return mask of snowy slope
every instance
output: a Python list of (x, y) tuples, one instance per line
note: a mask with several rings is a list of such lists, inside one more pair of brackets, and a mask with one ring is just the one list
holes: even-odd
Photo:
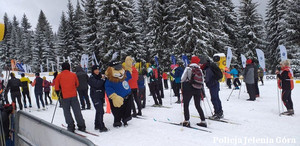
[[(233, 91), (230, 101), (226, 100), (231, 91), (222, 82), (221, 87), (220, 95), (223, 107), (225, 118), (240, 125), (230, 124), (207, 120), (208, 124), (208, 129), (213, 133), (208, 133), (192, 129), (176, 126), (155, 121), (155, 120), (166, 121), (170, 121), (178, 123), (183, 120), (182, 108), (180, 104), (174, 104), (177, 98), (173, 96), (170, 101), (170, 90), (165, 90), (165, 97), (163, 100), (163, 104), (172, 108), (159, 108), (149, 107), (153, 104), (153, 100), (151, 96), (147, 96), (147, 106), (142, 112), (146, 119), (135, 119), (131, 120), (128, 127), (115, 128), (112, 126), (114, 117), (110, 114), (104, 114), (104, 122), (109, 131), (105, 133), (100, 133), (94, 129), (94, 119), (95, 109), (82, 111), (88, 131), (96, 133), (100, 135), (99, 137), (88, 135), (86, 137), (97, 145), (116, 146), (120, 145), (141, 146), (141, 145), (148, 146), (152, 145), (159, 146), (181, 146), (210, 145), (265, 145), (266, 142), (270, 145), (300, 145), (300, 124), (299, 126), (300, 118), (298, 114), (300, 110), (300, 99), (298, 98), (300, 93), (300, 84), (295, 84), (295, 88), (292, 93), (292, 98), (294, 103), (295, 115), (292, 117), (282, 116), (278, 116), (278, 102), (276, 82), (273, 80), (265, 80), (265, 86), (259, 86), (260, 90), (260, 96), (255, 102), (245, 101), (249, 97), (242, 86), (240, 99), (238, 99), (238, 90)], [(31, 110), (31, 114), (50, 122), (54, 109), (54, 105), (50, 105), (46, 111), (41, 111)], [(196, 123), (201, 121), (196, 116), (198, 116), (192, 100), (190, 103), (190, 114), (194, 116), (190, 118), (191, 126), (198, 127)], [(54, 124), (59, 126), (65, 123), (62, 109), (58, 107), (54, 121)], [(205, 105), (201, 104), (206, 116), (211, 116), (210, 111), (205, 98)], [(32, 88), (31, 96), (34, 104), (34, 110), (36, 107)], [(210, 99), (209, 91), (206, 88), (206, 93)], [(47, 77), (48, 80), (53, 77)], [(169, 103), (172, 99), (172, 104)]]

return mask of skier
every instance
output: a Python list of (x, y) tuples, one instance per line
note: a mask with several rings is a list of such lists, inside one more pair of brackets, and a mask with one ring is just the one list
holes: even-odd
[(208, 61), (203, 65), (203, 69), (205, 70), (205, 81), (206, 85), (209, 89), (211, 97), (211, 101), (213, 105), (214, 109), (214, 115), (211, 117), (209, 118), (217, 120), (223, 118), (223, 113), (221, 101), (219, 97), (220, 86), (219, 81), (215, 79), (215, 75), (216, 76), (213, 71), (213, 68), (211, 66), (213, 65), (211, 61), (210, 63), (210, 60), (206, 60)]
[[(21, 85), (20, 79), (16, 78), (14, 73), (10, 73), (11, 78), (8, 82), (7, 87), (6, 89), (8, 89), (4, 92), (6, 92), (6, 96), (9, 91), (10, 90), (12, 102), (16, 103), (16, 99), (17, 97), (19, 107), (21, 111), (23, 108), (23, 107), (21, 99), (20, 87)], [(17, 109), (17, 105), (15, 108)]]
[(203, 97), (201, 90), (203, 87), (203, 74), (201, 69), (200, 68), (199, 64), (200, 60), (197, 56), (193, 56), (191, 59), (191, 64), (187, 67), (186, 67), (184, 71), (181, 79), (183, 96), (184, 113), (185, 121), (181, 125), (189, 127), (190, 125), (189, 118), (190, 120), (189, 107), (189, 103), (192, 97), (194, 97), (194, 103), (199, 115), (200, 115), (201, 122), (196, 124), (199, 126), (206, 127), (207, 127), (207, 125), (205, 121), (205, 117), (202, 109), (200, 105), (200, 102)]
[(78, 78), (79, 82), (79, 85), (77, 89), (80, 99), (81, 107), (82, 110), (85, 110), (85, 105), (87, 105), (87, 109), (90, 109), (91, 107), (89, 98), (88, 93), (88, 80), (89, 78), (85, 71), (83, 70), (81, 66), (77, 66), (76, 69), (76, 74)]
[(241, 85), (240, 81), (239, 80), (239, 73), (237, 69), (238, 66), (236, 64), (233, 68), (232, 70), (231, 68), (231, 71), (226, 73), (233, 75), (234, 80), (233, 83), (235, 87), (236, 90), (238, 90), (240, 85)]
[[(12, 145), (13, 145), (12, 142), (13, 137), (12, 136), (10, 133), (10, 116), (13, 112), (13, 106), (10, 104), (6, 104), (4, 105), (0, 104), (0, 110), (2, 122), (3, 125), (2, 126), (0, 122), (0, 128), (3, 127), (4, 137), (5, 135), (5, 141), (7, 146)], [(2, 132), (1, 134), (3, 134)]]
[(45, 77), (43, 77), (43, 83), (45, 98), (45, 104), (48, 105), (47, 96), (49, 99), (50, 104), (52, 104), (52, 100), (49, 94), (50, 94), (50, 89), (51, 83), (45, 79), (47, 78)]
[(62, 64), (62, 69), (63, 71), (56, 77), (55, 82), (55, 89), (57, 93), (58, 96), (59, 94), (60, 89), (61, 90), (63, 98), (63, 109), (65, 120), (68, 125), (67, 127), (68, 131), (73, 132), (75, 131), (75, 126), (73, 118), (71, 112), (70, 108), (72, 107), (73, 113), (77, 122), (78, 130), (83, 131), (87, 130), (86, 129), (85, 122), (82, 115), (80, 108), (79, 102), (77, 98), (77, 92), (76, 88), (79, 86), (79, 82), (77, 77), (75, 73), (70, 72), (70, 64), (66, 62)]
[(174, 86), (175, 90), (175, 96), (177, 96), (178, 100), (175, 102), (179, 104), (180, 102), (181, 104), (180, 97), (181, 82), (180, 84), (181, 80), (181, 78), (183, 71), (182, 67), (176, 64), (175, 69), (174, 67), (175, 73), (171, 72), (171, 77), (172, 75), (174, 79), (175, 77), (175, 82)]
[(252, 60), (250, 59), (249, 58), (246, 62), (246, 66), (243, 72), (244, 81), (246, 84), (247, 91), (249, 95), (250, 98), (246, 100), (249, 101), (255, 101), (256, 99), (256, 95), (255, 97), (256, 92), (255, 85), (255, 78), (254, 74), (255, 70), (254, 68), (254, 64), (252, 64)]
[(34, 81), (34, 82), (30, 85), (35, 86), (34, 93), (35, 91), (36, 102), (38, 107), (38, 111), (40, 108), (40, 104), (39, 100), (40, 100), (43, 107), (43, 110), (45, 110), (45, 107), (43, 99), (43, 80), (44, 79), (40, 78), (40, 74), (38, 73), (35, 74), (36, 77)]
[(264, 84), (263, 80), (264, 72), (263, 68), (259, 66), (258, 71), (259, 82), (260, 80), (262, 84), (263, 86)]
[(157, 82), (159, 94), (161, 98), (164, 98), (164, 95), (163, 82), (161, 71), (161, 68), (159, 67), (157, 67), (158, 74), (158, 78)]
[(90, 87), (90, 94), (92, 101), (94, 105), (95, 111), (96, 109), (95, 120), (94, 124), (95, 126), (95, 130), (99, 130), (101, 132), (107, 132), (108, 130), (105, 126), (103, 120), (104, 112), (103, 105), (105, 102), (105, 77), (100, 74), (100, 68), (98, 65), (94, 65), (93, 67), (92, 65), (92, 75), (89, 77), (88, 82), (88, 83)]
[[(133, 63), (133, 59), (129, 56), (128, 55), (125, 59), (125, 65), (124, 67), (126, 71), (130, 72), (132, 78), (128, 81), (128, 83), (131, 89), (131, 93), (134, 100), (132, 100), (132, 105), (131, 105), (133, 113), (132, 116), (135, 117), (138, 115), (141, 116), (142, 114), (141, 110), (142, 110), (141, 102), (140, 97), (139, 99), (137, 94), (138, 86), (138, 82), (137, 84), (138, 78), (138, 72), (136, 68), (134, 67)], [(137, 114), (135, 106), (134, 101), (136, 102), (138, 108), (138, 112)]]
[(282, 113), (284, 115), (292, 115), (294, 114), (293, 103), (291, 97), (291, 92), (294, 88), (294, 84), (292, 70), (291, 72), (290, 64), (289, 60), (285, 60), (280, 63), (281, 67), (281, 72), (278, 70), (276, 71), (277, 77), (280, 81), (281, 83), (279, 87), (280, 88), (282, 89), (282, 100), (287, 109), (287, 111)]
[(30, 94), (29, 89), (29, 85), (31, 82), (27, 76), (26, 78), (24, 73), (21, 74), (21, 80), (20, 78), (21, 84), (21, 89), (24, 100), (23, 98), (24, 106), (24, 108), (27, 108), (26, 100), (26, 96), (27, 96), (29, 104), (29, 108), (33, 107), (32, 106)]
[(158, 75), (158, 71), (154, 61), (153, 60), (150, 62), (151, 66), (152, 67), (148, 68), (147, 78), (148, 76), (150, 79), (150, 91), (153, 97), (155, 104), (152, 106), (160, 106), (162, 105), (162, 101), (161, 97), (159, 93), (158, 84), (157, 86)]
[(145, 77), (147, 74), (147, 73), (146, 69), (143, 69), (142, 72), (139, 73), (138, 84), (138, 94), (139, 98), (141, 101), (142, 108), (145, 108), (146, 102), (146, 94), (145, 81)]
[[(60, 109), (61, 107), (62, 109), (62, 99), (61, 95), (62, 97), (61, 91), (57, 92), (55, 91), (55, 81), (58, 74), (57, 70), (56, 73), (55, 71), (53, 75), (54, 77), (52, 81), (51, 86), (54, 86), (54, 90), (53, 88), (54, 92), (54, 94), (53, 92), (54, 96), (56, 95), (58, 99)], [(57, 94), (58, 93), (60, 94)]]
[(164, 81), (164, 86), (167, 91), (168, 87), (168, 75), (165, 71), (162, 76), (162, 77)]
[(227, 73), (229, 70), (226, 66), (224, 74), (226, 79), (227, 86), (228, 86), (230, 90), (231, 88), (231, 83), (232, 85), (231, 80), (231, 75), (228, 73)]

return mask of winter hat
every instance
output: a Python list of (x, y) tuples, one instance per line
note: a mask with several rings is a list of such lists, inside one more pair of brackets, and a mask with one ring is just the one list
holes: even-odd
[(12, 78), (16, 76), (15, 75), (12, 71), (12, 73), (10, 73), (10, 75)]
[(248, 59), (246, 62), (246, 64), (252, 64), (252, 59)]
[(100, 70), (100, 66), (98, 65), (93, 65), (92, 68), (92, 75), (94, 72), (94, 70)]
[(200, 60), (197, 56), (192, 56), (191, 61), (191, 63), (194, 63), (199, 64)]
[(35, 76), (40, 76), (40, 73), (35, 73)]
[(66, 62), (65, 61), (62, 65), (62, 70), (70, 70), (70, 64)]
[(21, 77), (24, 77), (26, 75), (23, 73), (22, 72)]
[(121, 70), (123, 68), (119, 61), (112, 61), (109, 63), (109, 67), (112, 67), (116, 70)]

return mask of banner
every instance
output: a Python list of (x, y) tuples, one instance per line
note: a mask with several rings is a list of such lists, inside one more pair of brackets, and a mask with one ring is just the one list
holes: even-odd
[(53, 62), (51, 62), (52, 70), (53, 73), (54, 71), (54, 66)]
[(40, 72), (43, 72), (43, 68), (41, 64), (40, 67)]
[(226, 66), (229, 70), (230, 66), (232, 58), (232, 52), (230, 47), (228, 47), (227, 53)]
[(59, 63), (60, 60), (58, 55), (57, 57), (57, 71), (59, 71), (59, 65), (60, 61)]
[(99, 64), (96, 57), (94, 52), (93, 51), (93, 56), (92, 57), (96, 64), (96, 65), (100, 65)]
[(47, 70), (48, 73), (49, 71), (49, 60), (47, 58), (46, 62), (47, 66), (46, 64)]
[(265, 61), (264, 52), (262, 50), (258, 49), (256, 49), (256, 51), (258, 59), (260, 65), (263, 69), (264, 71), (265, 69)]
[(18, 71), (25, 72), (25, 71), (20, 63), (17, 63), (16, 66), (18, 70)]
[(247, 67), (246, 66), (246, 60), (247, 60), (245, 56), (242, 54), (241, 55), (241, 59), (243, 68)]
[(88, 66), (88, 62), (89, 58), (87, 54), (83, 54), (81, 58), (81, 66), (87, 73)]
[(287, 52), (285, 46), (281, 45), (279, 45), (280, 53), (281, 57), (281, 61), (287, 60)]

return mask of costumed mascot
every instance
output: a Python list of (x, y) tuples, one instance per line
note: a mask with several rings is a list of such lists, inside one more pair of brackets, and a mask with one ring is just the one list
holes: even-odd
[(131, 104), (132, 100), (131, 95), (131, 90), (129, 85), (128, 82), (131, 78), (131, 75), (129, 71), (126, 71), (118, 61), (113, 61), (115, 60), (114, 53), (112, 61), (110, 61), (109, 66), (106, 71), (105, 74), (107, 77), (107, 79), (105, 83), (105, 89), (107, 94), (110, 99), (110, 103), (112, 111), (114, 118), (114, 122), (113, 126), (116, 127), (121, 127), (122, 125), (121, 121), (123, 122), (124, 126), (128, 126), (127, 122), (132, 119), (131, 114)]
[(4, 39), (6, 32), (6, 28), (4, 24), (5, 23), (0, 22), (0, 41), (4, 40)]

